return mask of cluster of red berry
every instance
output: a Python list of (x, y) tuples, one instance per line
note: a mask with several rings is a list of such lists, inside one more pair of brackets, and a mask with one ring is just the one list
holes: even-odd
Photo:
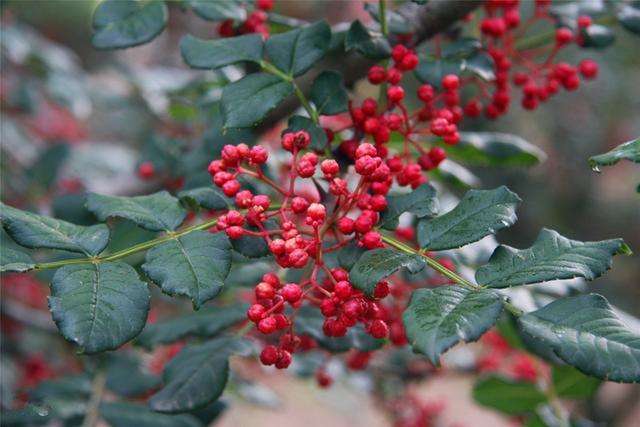
[[(506, 113), (511, 103), (511, 92), (510, 81), (521, 89), (523, 95), (521, 103), (524, 109), (532, 110), (558, 92), (560, 88), (570, 91), (577, 89), (580, 84), (579, 74), (585, 79), (593, 79), (598, 76), (598, 64), (590, 59), (585, 59), (580, 62), (577, 68), (563, 62), (555, 63), (559, 51), (573, 42), (579, 45), (583, 44), (583, 33), (592, 23), (590, 16), (580, 16), (575, 24), (578, 34), (568, 27), (561, 27), (556, 30), (554, 43), (548, 48), (535, 48), (531, 49), (519, 47), (518, 42), (531, 26), (540, 21), (557, 22), (549, 12), (550, 0), (536, 0), (534, 14), (521, 24), (519, 0), (485, 0), (484, 7), (487, 16), (481, 20), (480, 28), (487, 51), (495, 63), (495, 81), (488, 83), (472, 76), (465, 82), (475, 82), (478, 87), (478, 96), (468, 100), (464, 107), (465, 116), (476, 117), (483, 111), (488, 118), (494, 119)], [(488, 89), (488, 85), (493, 85), (494, 89), (492, 94)]]
[(233, 37), (241, 34), (258, 33), (264, 38), (269, 37), (269, 28), (267, 22), (267, 12), (273, 8), (274, 0), (255, 0), (255, 7), (248, 15), (246, 20), (241, 22), (230, 20), (226, 20), (221, 22), (218, 28), (218, 34), (222, 37)]
[(477, 360), (476, 367), (480, 373), (501, 372), (517, 380), (535, 382), (542, 375), (548, 375), (548, 367), (540, 362), (538, 362), (526, 353), (513, 348), (506, 339), (495, 330), (491, 330), (484, 335), (481, 339), (486, 348), (486, 352)]

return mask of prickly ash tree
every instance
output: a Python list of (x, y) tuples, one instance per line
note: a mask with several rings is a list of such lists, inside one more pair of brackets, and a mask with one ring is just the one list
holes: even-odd
[[(507, 356), (516, 359), (511, 377), (484, 375), (473, 391), (478, 402), (537, 425), (571, 425), (570, 414), (558, 401), (577, 392), (566, 384), (579, 384), (578, 397), (587, 397), (600, 381), (637, 382), (640, 378), (640, 334), (629, 329), (603, 297), (596, 294), (564, 296), (532, 309), (510, 299), (509, 288), (574, 278), (595, 279), (610, 269), (614, 255), (632, 253), (621, 239), (587, 242), (573, 240), (545, 228), (529, 248), (519, 249), (500, 244), (471, 274), (458, 250), (514, 224), (520, 197), (505, 187), (467, 191), (455, 206), (442, 209), (439, 197), (457, 177), (451, 159), (492, 166), (529, 166), (545, 159), (542, 151), (515, 135), (471, 132), (471, 118), (499, 119), (517, 104), (529, 111), (598, 77), (598, 63), (587, 58), (574, 65), (562, 61), (565, 48), (607, 47), (614, 37), (606, 25), (614, 16), (591, 16), (574, 8), (553, 8), (549, 1), (537, 0), (526, 13), (517, 0), (414, 2), (389, 11), (384, 1), (366, 6), (373, 19), (368, 26), (358, 21), (332, 28), (323, 21), (308, 23), (277, 15), (270, 0), (217, 2), (190, 0), (183, 4), (204, 19), (216, 22), (220, 37), (210, 41), (184, 35), (179, 47), (185, 62), (194, 69), (217, 70), (232, 67), (244, 76), (226, 84), (214, 102), (219, 126), (219, 151), (193, 152), (212, 161), (197, 172), (211, 174), (210, 184), (132, 197), (88, 193), (85, 206), (103, 223), (83, 227), (2, 204), (2, 226), (18, 245), (34, 250), (34, 254), (3, 248), (2, 272), (23, 274), (53, 269), (48, 307), (61, 334), (89, 357), (93, 388), (83, 399), (84, 425), (95, 425), (99, 417), (114, 425), (142, 425), (142, 420), (170, 425), (199, 425), (198, 415), (198, 409), (216, 407), (229, 379), (229, 357), (249, 358), (279, 369), (318, 353), (313, 371), (321, 388), (333, 382), (328, 363), (340, 358), (350, 370), (366, 370), (372, 357), (377, 365), (399, 364), (411, 375), (408, 348), (429, 362), (427, 371), (441, 366), (441, 355), (458, 343), (481, 340), (492, 350), (478, 359), (475, 370), (496, 373)], [(149, 383), (148, 406), (103, 399), (110, 354), (130, 341), (145, 349), (176, 343), (185, 344), (164, 366), (162, 385)], [(93, 44), (100, 49), (128, 48), (151, 41), (164, 29), (170, 8), (161, 2), (106, 1), (95, 11)], [(397, 425), (422, 425), (438, 412), (401, 392), (383, 401)], [(190, 298), (194, 311), (144, 326), (152, 302), (148, 282), (175, 298)], [(155, 238), (121, 250), (109, 250), (110, 224), (117, 218), (157, 234)], [(137, 171), (142, 179), (159, 182), (181, 176), (176, 171), (164, 170), (152, 159), (142, 159)], [(638, 140), (593, 159), (594, 166), (614, 163), (621, 158), (639, 161)], [(620, 3), (616, 18), (629, 30), (638, 33), (638, 8)], [(239, 127), (263, 131), (285, 121), (280, 135), (269, 134), (259, 144), (247, 144)], [(378, 97), (355, 100), (349, 90), (358, 80), (368, 80)], [(255, 281), (250, 297), (235, 285), (248, 277)], [(138, 270), (127, 261), (144, 252), (144, 261)]]

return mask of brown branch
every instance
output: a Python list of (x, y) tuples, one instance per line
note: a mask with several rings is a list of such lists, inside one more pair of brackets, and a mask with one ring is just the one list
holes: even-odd
[[(444, 31), (457, 21), (463, 18), (476, 8), (482, 4), (481, 0), (431, 0), (424, 6), (409, 2), (394, 11), (406, 19), (414, 36), (412, 42), (416, 45)], [(324, 70), (334, 70), (340, 72), (343, 76), (347, 87), (351, 87), (356, 82), (366, 76), (368, 69), (376, 63), (366, 58), (353, 51), (348, 54), (331, 55), (323, 60), (319, 65), (315, 67), (302, 77), (295, 81), (304, 93), (308, 94), (314, 79)], [(289, 115), (299, 107), (299, 102), (296, 98), (290, 97), (262, 122), (258, 129), (261, 132), (270, 128), (283, 118)]]

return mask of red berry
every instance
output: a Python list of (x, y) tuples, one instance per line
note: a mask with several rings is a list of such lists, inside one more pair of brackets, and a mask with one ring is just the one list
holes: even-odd
[(338, 222), (338, 228), (342, 233), (347, 235), (353, 233), (354, 229), (354, 221), (350, 218), (346, 217), (342, 217)]
[(234, 179), (226, 182), (222, 185), (222, 190), (226, 196), (231, 197), (235, 196), (236, 194), (240, 189), (240, 182)]
[(307, 216), (317, 221), (323, 221), (326, 216), (326, 209), (323, 204), (316, 203), (312, 203), (307, 210)]
[(298, 214), (305, 212), (309, 206), (309, 203), (305, 198), (301, 197), (294, 197), (291, 202), (291, 206), (294, 212)]
[(138, 167), (137, 173), (140, 178), (145, 180), (149, 179), (153, 177), (155, 173), (155, 168), (152, 162), (142, 162)]
[(325, 176), (330, 177), (336, 175), (339, 171), (339, 166), (338, 164), (335, 160), (331, 159), (325, 159), (321, 164), (321, 169)]
[(281, 293), (283, 298), (288, 302), (292, 304), (300, 300), (302, 296), (302, 291), (300, 287), (296, 284), (291, 284), (291, 283), (283, 286)]
[(436, 166), (440, 164), (445, 158), (446, 160), (446, 153), (444, 149), (440, 147), (434, 147), (429, 150), (428, 155), (429, 157)]
[(369, 231), (362, 237), (361, 241), (365, 248), (370, 249), (374, 249), (382, 246), (382, 239), (379, 233), (375, 231)]
[(403, 77), (402, 71), (401, 71), (395, 67), (391, 67), (387, 72), (387, 81), (391, 84), (399, 84)]
[(418, 56), (412, 53), (409, 53), (397, 64), (398, 68), (399, 68), (404, 71), (409, 71), (414, 70), (417, 66), (419, 62), (419, 60)]
[(363, 234), (371, 230), (374, 224), (372, 220), (369, 216), (361, 214), (357, 219), (354, 224), (354, 227), (356, 231), (362, 234)]
[(376, 85), (380, 84), (384, 82), (386, 78), (386, 72), (382, 67), (378, 66), (374, 66), (369, 70), (368, 75), (368, 79), (370, 83)]
[(256, 285), (255, 292), (257, 298), (260, 299), (271, 299), (275, 295), (275, 291), (274, 287), (270, 284), (266, 282), (261, 282)]
[(244, 234), (244, 230), (242, 227), (236, 226), (232, 226), (225, 229), (226, 233), (229, 237), (230, 238), (234, 240), (240, 239)]
[(594, 79), (597, 77), (599, 69), (598, 64), (594, 61), (590, 59), (582, 59), (578, 65), (578, 69), (581, 75), (586, 79)]
[(256, 146), (252, 147), (249, 153), (249, 157), (251, 162), (255, 164), (262, 164), (266, 162), (268, 158), (268, 153), (264, 147), (260, 146)]
[(378, 119), (374, 117), (372, 117), (365, 120), (364, 125), (364, 131), (369, 134), (373, 134), (377, 132), (378, 131), (380, 127), (380, 123)]
[(279, 357), (277, 362), (275, 363), (275, 367), (278, 369), (285, 369), (289, 367), (291, 363), (292, 359), (291, 353), (285, 350), (281, 350), (279, 353)]
[(410, 53), (409, 51), (404, 45), (398, 44), (392, 49), (392, 53), (391, 55), (394, 61), (394, 62), (398, 63), (402, 61), (406, 55)]
[(348, 299), (352, 292), (352, 288), (349, 282), (343, 280), (338, 282), (334, 285), (334, 292), (337, 297), (343, 300)]
[(272, 316), (261, 319), (260, 322), (259, 320), (257, 327), (260, 332), (266, 335), (267, 335), (275, 331), (277, 327), (277, 323), (276, 319)]
[(263, 364), (268, 366), (273, 365), (278, 361), (279, 356), (278, 351), (276, 347), (272, 345), (267, 345), (262, 351), (260, 355), (260, 360)]
[(434, 97), (434, 90), (432, 86), (427, 84), (423, 85), (418, 88), (418, 98), (424, 102), (430, 102)]
[(482, 106), (481, 102), (477, 99), (473, 99), (468, 102), (464, 107), (464, 113), (466, 116), (474, 118), (479, 116), (481, 112)]
[(570, 29), (566, 28), (560, 28), (556, 30), (555, 38), (557, 46), (562, 46), (567, 44), (567, 43), (571, 42), (574, 36), (572, 31)]
[(269, 248), (271, 252), (275, 255), (281, 255), (285, 253), (285, 241), (282, 239), (273, 239), (269, 244)]
[(460, 83), (458, 76), (454, 74), (448, 74), (442, 78), (442, 83), (443, 87), (447, 90), (454, 90), (458, 88)]
[(256, 7), (262, 10), (263, 10), (267, 11), (272, 9), (273, 7), (273, 0), (256, 0)]
[(460, 135), (457, 131), (452, 133), (448, 134), (443, 137), (443, 142), (449, 145), (455, 145), (460, 139)]
[(323, 388), (329, 387), (332, 383), (333, 382), (333, 378), (327, 374), (324, 370), (318, 370), (316, 373), (316, 380), (319, 386)]
[(378, 106), (377, 102), (373, 99), (372, 98), (368, 98), (363, 101), (362, 106), (361, 108), (363, 113), (367, 116), (372, 116), (376, 113)]
[(371, 336), (375, 338), (380, 339), (387, 337), (389, 330), (388, 326), (383, 320), (377, 319), (372, 322), (371, 326), (369, 331)]
[(592, 20), (590, 16), (584, 15), (582, 15), (578, 17), (577, 22), (577, 26), (580, 28), (586, 28), (592, 25)]
[(247, 316), (251, 321), (256, 322), (260, 321), (262, 318), (266, 310), (264, 306), (260, 304), (253, 304), (255, 305), (250, 306), (247, 312)]
[(374, 297), (381, 299), (384, 298), (389, 295), (390, 291), (389, 287), (389, 283), (385, 280), (381, 280), (383, 281), (378, 282), (375, 288), (374, 293)]
[(404, 94), (404, 90), (402, 87), (398, 86), (390, 86), (387, 90), (387, 96), (390, 102), (393, 103), (398, 103), (403, 100)]

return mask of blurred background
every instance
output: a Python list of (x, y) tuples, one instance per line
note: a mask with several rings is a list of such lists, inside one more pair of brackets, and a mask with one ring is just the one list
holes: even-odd
[[(216, 25), (198, 18), (190, 11), (172, 2), (168, 28), (150, 44), (122, 51), (98, 51), (91, 46), (91, 17), (97, 1), (5, 1), (1, 2), (2, 73), (0, 77), (1, 121), (1, 188), (3, 201), (24, 208), (30, 206), (76, 223), (91, 222), (78, 194), (79, 190), (133, 195), (155, 190), (154, 184), (139, 178), (135, 171), (141, 161), (153, 158), (170, 169), (189, 139), (207, 138), (211, 117), (197, 110), (208, 103), (202, 95), (202, 75), (208, 75), (207, 90), (231, 76), (190, 70), (184, 65), (177, 46), (181, 36), (188, 32), (205, 39), (217, 36)], [(562, 56), (571, 64), (588, 55), (600, 64), (600, 76), (574, 92), (563, 92), (534, 112), (522, 111), (517, 101), (507, 116), (494, 122), (482, 120), (465, 122), (464, 131), (493, 130), (517, 134), (546, 151), (547, 161), (531, 169), (470, 168), (483, 189), (505, 184), (523, 198), (517, 224), (497, 235), (499, 241), (517, 247), (529, 247), (542, 227), (553, 228), (569, 238), (588, 241), (622, 237), (636, 253), (630, 257), (615, 257), (613, 271), (587, 286), (589, 290), (605, 295), (615, 306), (640, 317), (640, 220), (640, 166), (624, 161), (599, 173), (592, 172), (586, 159), (640, 135), (640, 40), (623, 31), (616, 31), (616, 44), (605, 50), (568, 49)], [(253, 391), (252, 399), (265, 403), (261, 406), (235, 401), (219, 425), (247, 425), (256, 419), (263, 420), (257, 425), (276, 425), (287, 419), (289, 425), (388, 425), (374, 402), (364, 400), (357, 388), (338, 383), (329, 393), (319, 389), (311, 382), (299, 382), (285, 376), (267, 374), (270, 389)], [(432, 380), (418, 392), (446, 405), (446, 425), (506, 425), (501, 417), (472, 405), (469, 393), (471, 379), (462, 375)], [(276, 12), (308, 20), (324, 18), (332, 24), (357, 18), (368, 20), (361, 1), (276, 1)], [(47, 316), (3, 306), (3, 334), (12, 317), (26, 316), (31, 323), (51, 323)], [(615, 425), (640, 426), (640, 413), (637, 407)], [(36, 333), (23, 344), (37, 350), (43, 342)], [(364, 97), (373, 89), (364, 84), (356, 86), (357, 97)], [(2, 285), (3, 292), (26, 292), (24, 286), (18, 290)], [(616, 399), (616, 388), (610, 389), (611, 399)]]

